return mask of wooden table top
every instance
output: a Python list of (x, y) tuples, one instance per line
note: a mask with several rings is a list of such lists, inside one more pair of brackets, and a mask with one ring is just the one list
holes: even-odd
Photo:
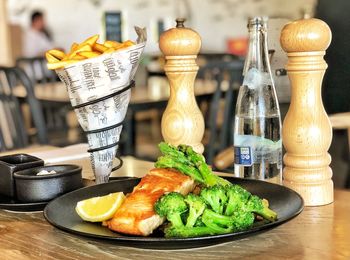
[[(146, 103), (164, 101), (168, 100), (170, 93), (168, 82), (166, 78), (158, 77), (150, 78), (147, 86), (135, 86), (132, 90), (130, 104)], [(51, 83), (38, 85), (35, 88), (35, 94), (38, 99), (44, 101), (49, 101), (69, 103), (69, 99), (67, 90), (63, 83), (59, 82), (55, 83)], [(215, 89), (215, 84), (213, 84), (209, 81), (196, 80), (195, 89), (195, 95), (199, 96), (213, 93)], [(15, 95), (22, 98), (26, 96), (26, 89), (22, 86), (18, 86), (13, 89), (14, 96)]]
[[(318, 207), (306, 207), (300, 215), (288, 222), (268, 231), (239, 240), (213, 246), (194, 249), (180, 250), (151, 250), (120, 246), (116, 243), (93, 239), (70, 234), (55, 228), (45, 221), (42, 212), (28, 213), (16, 213), (0, 210), (0, 259), (7, 259), (230, 259), (237, 258), (260, 259), (350, 259), (350, 222), (348, 216), (350, 212), (350, 191), (335, 190), (335, 203), (326, 206)], [(153, 167), (153, 163), (139, 160), (132, 157), (125, 157), (123, 167), (118, 171), (118, 175), (135, 176), (141, 176)], [(88, 159), (82, 159), (74, 163), (82, 164), (85, 177), (91, 175), (91, 168)], [(30, 154), (30, 149), (25, 151)]]

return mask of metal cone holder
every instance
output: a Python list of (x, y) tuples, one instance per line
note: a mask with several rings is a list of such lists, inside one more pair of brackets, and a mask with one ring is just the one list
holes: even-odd
[(138, 35), (137, 44), (122, 50), (78, 62), (56, 71), (61, 81), (65, 83), (71, 102), (80, 124), (87, 136), (91, 163), (94, 173), (96, 183), (103, 183), (108, 182), (111, 172), (118, 169), (122, 166), (122, 160), (117, 157), (119, 162), (117, 166), (113, 166), (113, 162), (116, 156), (121, 134), (123, 121), (125, 117), (130, 99), (131, 89), (134, 85), (133, 79), (137, 69), (141, 55), (144, 49), (146, 41), (146, 34), (145, 29), (135, 28)]

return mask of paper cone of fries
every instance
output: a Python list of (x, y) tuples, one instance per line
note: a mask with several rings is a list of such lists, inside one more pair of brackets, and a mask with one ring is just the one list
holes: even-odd
[(95, 179), (97, 183), (108, 182), (113, 166), (113, 161), (116, 156), (122, 128), (122, 124), (125, 117), (130, 99), (131, 88), (134, 84), (133, 80), (143, 51), (146, 43), (146, 34), (145, 29), (136, 28), (135, 29), (138, 35), (137, 44), (120, 50), (70, 64), (61, 69), (55, 70), (59, 77), (65, 84), (72, 104), (80, 124), (87, 136), (92, 167), (94, 171)]

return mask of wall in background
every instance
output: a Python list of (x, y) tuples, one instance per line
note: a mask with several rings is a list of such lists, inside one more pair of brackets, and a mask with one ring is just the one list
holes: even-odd
[(11, 54), (12, 51), (10, 42), (10, 35), (9, 28), (7, 25), (6, 21), (7, 17), (6, 2), (2, 1), (0, 1), (0, 47), (1, 45), (0, 52), (0, 66), (10, 66), (12, 65)]
[(290, 19), (296, 19), (301, 17), (306, 13), (312, 14), (316, 0), (295, 0), (291, 1), (283, 0), (117, 0), (8, 0), (8, 14), (10, 22), (14, 24), (19, 24), (24, 28), (28, 27), (31, 10), (38, 9), (43, 10), (46, 14), (48, 25), (54, 37), (56, 45), (67, 49), (73, 41), (80, 41), (91, 35), (103, 32), (103, 11), (123, 11), (123, 29), (124, 39), (136, 39), (133, 29), (133, 25), (144, 26), (148, 28), (149, 40), (146, 52), (158, 52), (158, 41), (157, 24), (159, 19), (163, 20), (165, 29), (174, 26), (174, 19), (179, 16), (188, 18), (187, 25), (198, 31), (202, 37), (203, 43), (202, 51), (222, 52), (226, 50), (226, 38), (246, 36), (246, 23), (247, 17), (255, 15), (268, 15), (272, 17), (282, 17)]

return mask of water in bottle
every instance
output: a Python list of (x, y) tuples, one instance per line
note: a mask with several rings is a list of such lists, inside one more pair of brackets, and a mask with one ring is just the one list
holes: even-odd
[(276, 93), (271, 73), (267, 48), (267, 34), (266, 19), (257, 17), (249, 20), (248, 26), (249, 32), (249, 50), (245, 64), (244, 73), (244, 80), (239, 92), (237, 100), (234, 128), (235, 176), (240, 177), (264, 180), (280, 184), (282, 176), (282, 154), (281, 123), (279, 107)]

